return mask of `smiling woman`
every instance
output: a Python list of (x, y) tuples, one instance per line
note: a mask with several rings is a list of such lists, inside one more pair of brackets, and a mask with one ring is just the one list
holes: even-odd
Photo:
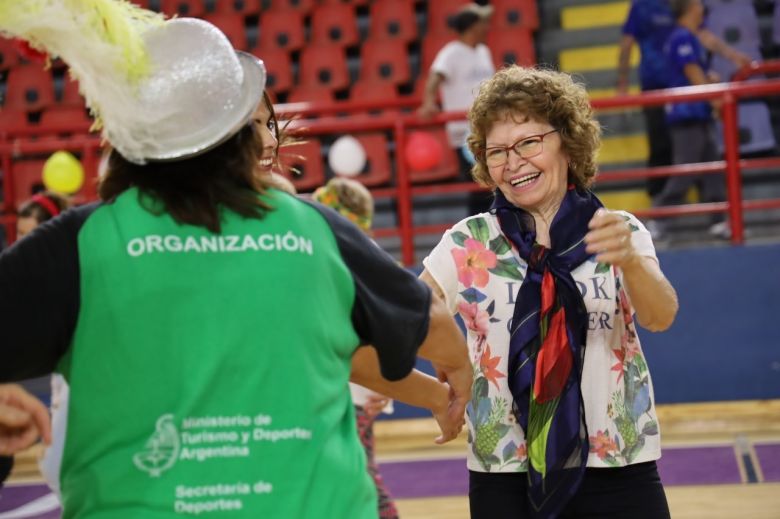
[(472, 518), (564, 517), (621, 517), (666, 518), (670, 515), (654, 462), (660, 455), (660, 442), (649, 373), (632, 318), (653, 331), (669, 327), (677, 310), (676, 294), (659, 268), (650, 234), (632, 214), (607, 210), (589, 189), (596, 175), (595, 157), (601, 134), (584, 88), (563, 73), (517, 67), (505, 68), (483, 84), (468, 115), (471, 128), (469, 146), (477, 160), (471, 172), (477, 182), (496, 191), (492, 211), (465, 219), (449, 230), (425, 261), (422, 277), (467, 324), (468, 344), (475, 376), (472, 399), (466, 411), (469, 434), (470, 505)]

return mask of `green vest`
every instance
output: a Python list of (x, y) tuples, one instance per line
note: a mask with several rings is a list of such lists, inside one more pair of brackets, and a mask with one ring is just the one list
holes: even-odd
[(274, 209), (261, 220), (244, 218), (226, 211), (221, 236), (195, 226), (179, 225), (167, 214), (155, 215), (143, 208), (134, 189), (94, 211), (79, 232), (81, 306), (73, 344), (60, 365), (71, 387), (68, 429), (61, 474), (65, 518), (150, 519), (193, 516), (243, 518), (365, 518), (377, 516), (376, 496), (358, 439), (348, 385), (351, 357), (359, 341), (350, 319), (356, 291), (329, 225), (315, 209), (275, 190), (266, 198)]

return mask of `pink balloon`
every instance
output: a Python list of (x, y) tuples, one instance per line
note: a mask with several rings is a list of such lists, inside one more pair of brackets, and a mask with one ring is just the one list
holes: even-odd
[(443, 156), (443, 150), (441, 142), (430, 133), (423, 131), (415, 131), (410, 133), (406, 141), (405, 156), (407, 166), (413, 171), (426, 171), (431, 169), (440, 164)]

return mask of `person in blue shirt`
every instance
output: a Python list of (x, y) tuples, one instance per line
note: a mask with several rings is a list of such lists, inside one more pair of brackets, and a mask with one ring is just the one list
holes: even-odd
[[(667, 58), (664, 53), (664, 45), (675, 28), (676, 22), (667, 0), (634, 0), (622, 29), (618, 68), (617, 93), (624, 96), (628, 91), (629, 81), (630, 55), (633, 47), (636, 43), (640, 48), (639, 80), (642, 92), (668, 88)], [(672, 164), (672, 145), (666, 123), (663, 106), (646, 106), (643, 110), (649, 143), (648, 167), (653, 167)], [(699, 26), (694, 30), (700, 41), (708, 50), (722, 55), (740, 67), (750, 62), (750, 57), (734, 49), (726, 44), (706, 28)], [(667, 178), (659, 178), (647, 179), (647, 191), (651, 197), (661, 193)]]
[[(718, 82), (720, 78), (708, 71), (708, 55), (696, 32), (701, 23), (704, 15), (702, 0), (671, 0), (670, 5), (676, 20), (676, 25), (664, 47), (668, 65), (668, 75), (669, 87), (680, 87)], [(685, 164), (718, 160), (717, 133), (713, 108), (718, 109), (718, 103), (706, 101), (695, 101), (680, 103), (667, 103), (666, 108), (666, 118), (672, 142), (673, 164)], [(708, 174), (700, 176), (671, 176), (662, 190), (654, 199), (654, 205), (661, 206), (682, 203), (689, 188), (694, 184), (698, 184), (701, 202), (715, 202), (724, 201), (726, 197), (723, 175)], [(710, 229), (711, 234), (728, 238), (728, 227), (719, 214)]]

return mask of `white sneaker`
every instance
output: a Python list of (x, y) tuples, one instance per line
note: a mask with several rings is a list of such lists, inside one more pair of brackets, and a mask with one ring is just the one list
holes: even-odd
[(716, 223), (710, 226), (708, 230), (709, 234), (713, 237), (727, 240), (731, 238), (731, 231), (729, 223), (726, 221), (721, 221), (723, 222)]

